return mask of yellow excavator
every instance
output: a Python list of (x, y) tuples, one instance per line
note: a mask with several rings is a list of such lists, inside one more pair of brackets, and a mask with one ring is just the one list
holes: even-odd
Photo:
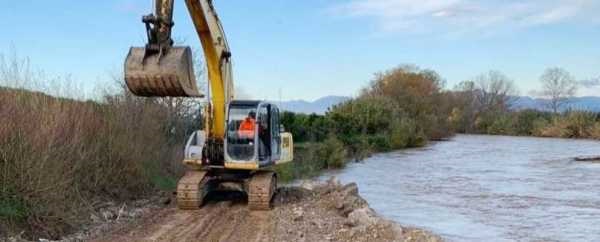
[[(202, 45), (206, 64), (209, 84), (209, 102), (204, 107), (204, 128), (193, 133), (186, 143), (184, 163), (189, 169), (179, 181), (177, 187), (177, 208), (188, 210), (199, 209), (208, 193), (214, 191), (237, 191), (246, 192), (248, 199), (248, 205), (251, 210), (267, 210), (271, 208), (271, 201), (277, 187), (277, 174), (272, 170), (273, 166), (293, 160), (293, 139), (290, 133), (284, 132), (279, 117), (280, 113), (277, 106), (269, 102), (253, 100), (235, 100), (232, 75), (231, 53), (220, 21), (211, 0), (184, 0)], [(192, 53), (190, 46), (175, 46), (172, 37), (174, 0), (155, 0), (154, 13), (141, 17), (146, 27), (148, 42), (145, 47), (132, 47), (129, 52), (125, 61), (125, 81), (129, 89), (134, 95), (146, 97), (180, 97), (201, 98), (206, 96), (198, 90), (193, 68)]]

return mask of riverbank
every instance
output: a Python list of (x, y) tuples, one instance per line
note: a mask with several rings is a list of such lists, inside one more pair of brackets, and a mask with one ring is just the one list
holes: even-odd
[[(211, 196), (205, 205), (198, 211), (181, 211), (171, 205), (165, 207), (155, 206), (147, 208), (138, 218), (122, 223), (117, 220), (108, 221), (101, 229), (92, 229), (90, 233), (71, 236), (62, 241), (161, 241), (195, 241), (200, 238), (206, 241), (419, 241), (434, 242), (441, 241), (440, 237), (423, 230), (405, 227), (380, 217), (359, 194), (357, 185), (353, 183), (343, 185), (335, 178), (323, 183), (305, 183), (300, 186), (280, 187), (274, 199), (274, 208), (270, 211), (249, 211), (245, 205), (244, 197), (237, 194), (218, 194)], [(8, 241), (22, 241), (16, 237)]]

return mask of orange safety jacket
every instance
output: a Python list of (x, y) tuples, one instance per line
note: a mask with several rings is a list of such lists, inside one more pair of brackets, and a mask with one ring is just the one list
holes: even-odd
[(238, 132), (238, 135), (242, 138), (254, 138), (255, 134), (255, 120), (251, 118), (247, 117), (244, 121), (241, 122)]

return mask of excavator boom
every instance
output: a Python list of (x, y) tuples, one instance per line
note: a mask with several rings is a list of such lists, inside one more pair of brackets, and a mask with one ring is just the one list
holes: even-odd
[(231, 53), (220, 21), (211, 0), (185, 0), (189, 12), (202, 45), (207, 67), (208, 77), (211, 95), (212, 111), (212, 117), (209, 134), (214, 137), (224, 137), (225, 129), (225, 123), (226, 105), (234, 98), (234, 92), (232, 76), (232, 72)]
[[(125, 63), (125, 76), (126, 84), (133, 93), (139, 96), (156, 97), (170, 96), (175, 97), (199, 97), (203, 96), (197, 88), (191, 48), (186, 46), (182, 47), (174, 46), (170, 31), (174, 25), (173, 20), (173, 8), (174, 0), (156, 0), (154, 14), (144, 16), (142, 20), (146, 26), (148, 44), (144, 47), (131, 47)], [(233, 99), (233, 83), (232, 78), (231, 55), (222, 26), (212, 4), (212, 0), (185, 0), (186, 4), (202, 45), (207, 68), (210, 91), (211, 103), (207, 125), (208, 134), (213, 138), (220, 139), (224, 138), (226, 105)]]

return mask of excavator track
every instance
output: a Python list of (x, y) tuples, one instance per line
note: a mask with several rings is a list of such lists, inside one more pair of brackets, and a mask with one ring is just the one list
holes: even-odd
[(271, 201), (277, 187), (277, 180), (275, 172), (267, 171), (260, 171), (255, 173), (250, 180), (248, 187), (248, 206), (250, 210), (271, 210)]
[(179, 209), (186, 210), (195, 210), (199, 209), (202, 204), (203, 200), (207, 193), (207, 187), (208, 177), (206, 171), (187, 171), (185, 175), (179, 180), (177, 187), (177, 205)]

